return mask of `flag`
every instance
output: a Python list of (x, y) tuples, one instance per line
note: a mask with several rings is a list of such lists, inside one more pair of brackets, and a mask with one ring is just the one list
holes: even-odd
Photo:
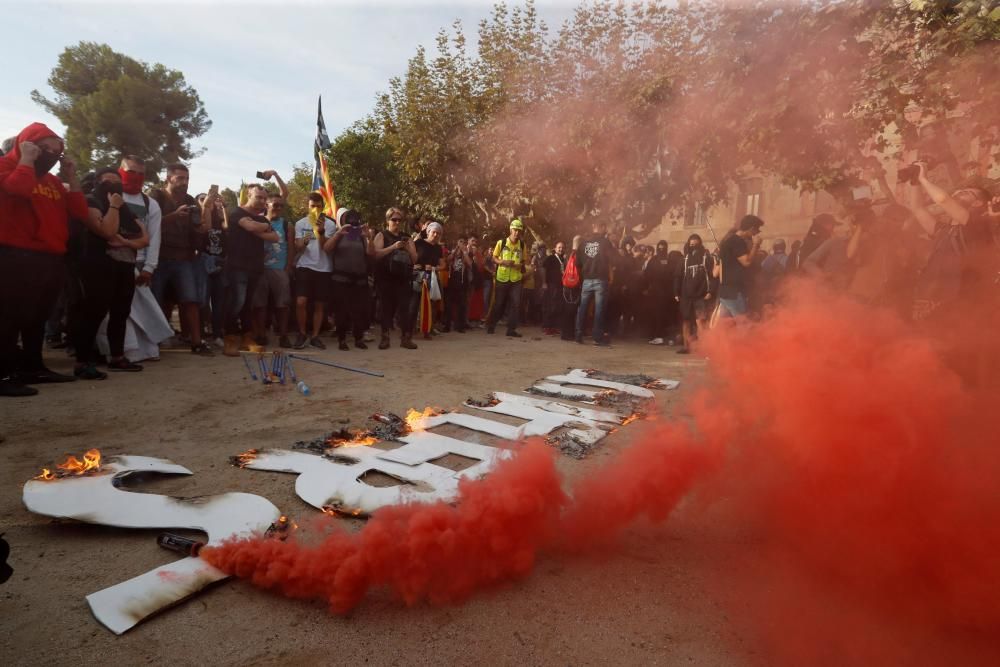
[(246, 205), (248, 198), (248, 191), (246, 183), (241, 180), (241, 186), (238, 193), (237, 198), (237, 205), (241, 207)]
[(322, 114), (321, 95), (318, 102), (317, 133), (314, 143), (314, 153), (315, 161), (312, 185), (313, 191), (317, 192), (323, 196), (325, 203), (324, 211), (327, 216), (334, 217), (337, 210), (337, 206), (332, 185), (330, 181), (325, 158), (323, 152), (332, 146), (326, 130)]

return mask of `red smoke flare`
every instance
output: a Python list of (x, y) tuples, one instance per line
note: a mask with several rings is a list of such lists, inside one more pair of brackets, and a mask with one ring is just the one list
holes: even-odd
[(456, 602), (485, 587), (528, 574), (539, 553), (554, 556), (612, 538), (641, 516), (663, 521), (685, 497), (684, 520), (711, 522), (720, 532), (740, 535), (737, 554), (706, 555), (728, 565), (716, 585), (736, 625), (772, 664), (998, 664), (1000, 660), (1000, 447), (1000, 351), (991, 304), (947, 320), (938, 335), (916, 330), (891, 314), (800, 286), (783, 309), (764, 324), (734, 328), (708, 337), (702, 350), (710, 356), (707, 382), (677, 412), (691, 421), (667, 423), (563, 494), (549, 451), (534, 442), (484, 480), (462, 484), (460, 502), (381, 509), (356, 535), (337, 531), (316, 548), (256, 538), (202, 551), (202, 556), (222, 569), (293, 597), (326, 599), (335, 611), (346, 612), (372, 587), (388, 587), (408, 602)]

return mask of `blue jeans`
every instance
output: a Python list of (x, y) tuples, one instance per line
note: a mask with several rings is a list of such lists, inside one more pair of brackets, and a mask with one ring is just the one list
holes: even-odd
[(201, 288), (203, 283), (199, 279), (199, 274), (204, 271), (201, 262), (197, 257), (190, 260), (183, 260), (161, 259), (156, 271), (153, 275), (151, 289), (158, 303), (162, 308), (164, 304), (164, 297), (167, 286), (173, 284), (176, 298), (178, 303), (199, 303), (203, 300)]
[(722, 307), (720, 313), (720, 317), (738, 317), (746, 314), (748, 310), (747, 300), (744, 294), (740, 293), (734, 298), (719, 298)]
[(250, 316), (250, 299), (254, 292), (262, 270), (254, 271), (227, 268), (224, 271), (224, 310), (225, 314), (223, 326), (225, 335), (231, 335), (249, 332), (252, 330), (252, 322)]
[(575, 332), (577, 339), (582, 338), (584, 324), (591, 299), (595, 299), (595, 308), (592, 337), (595, 342), (602, 342), (604, 335), (604, 321), (609, 285), (608, 281), (604, 279), (583, 279), (579, 307), (577, 312)]

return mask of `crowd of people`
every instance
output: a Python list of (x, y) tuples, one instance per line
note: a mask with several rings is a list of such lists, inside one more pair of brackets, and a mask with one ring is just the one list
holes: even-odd
[[(1000, 202), (981, 187), (964, 187), (950, 194), (930, 181), (920, 166), (913, 182), (930, 206), (856, 206), (841, 221), (829, 213), (817, 216), (802, 242), (773, 241), (769, 253), (762, 250), (763, 219), (748, 214), (709, 251), (700, 235), (692, 233), (681, 249), (639, 244), (624, 231), (614, 235), (604, 219), (594, 219), (587, 234), (548, 246), (537, 239), (529, 245), (524, 221), (513, 218), (505, 235), (497, 241), (447, 233), (443, 224), (424, 215), (414, 220), (398, 207), (387, 209), (383, 226), (364, 222), (356, 210), (341, 208), (329, 217), (321, 194), (308, 196), (308, 214), (296, 221), (286, 219), (287, 187), (275, 170), (258, 174), (275, 185), (270, 192), (258, 182), (247, 186), (245, 200), (227, 209), (216, 185), (197, 197), (189, 193), (189, 168), (182, 164), (169, 164), (162, 185), (146, 191), (143, 157), (126, 154), (119, 163), (79, 178), (60, 137), (38, 122), (22, 130), (0, 159), (0, 396), (31, 396), (39, 383), (105, 379), (108, 372), (140, 372), (143, 362), (158, 360), (161, 346), (186, 346), (197, 356), (233, 355), (267, 346), (326, 349), (323, 333), (334, 334), (339, 350), (366, 349), (378, 324), (378, 349), (391, 348), (394, 331), (404, 350), (446, 333), (481, 328), (492, 335), (501, 324), (507, 337), (520, 338), (521, 323), (541, 327), (543, 334), (604, 347), (617, 337), (632, 337), (688, 353), (697, 335), (720, 319), (763, 318), (782, 298), (781, 284), (793, 276), (811, 277), (865, 302), (892, 307), (909, 316), (923, 317), (973, 285), (994, 281), (997, 265), (996, 231)], [(76, 358), (72, 376), (57, 373), (44, 366), (44, 341), (54, 348), (64, 347)], [(179, 332), (170, 325), (176, 312)]]

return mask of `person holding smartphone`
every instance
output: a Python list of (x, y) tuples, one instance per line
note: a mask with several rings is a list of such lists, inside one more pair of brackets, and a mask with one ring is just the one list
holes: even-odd
[[(336, 223), (324, 214), (325, 203), (322, 195), (314, 192), (308, 195), (308, 215), (295, 223), (294, 247), (298, 257), (295, 263), (296, 312), (299, 333), (293, 347), (297, 349), (303, 349), (307, 344), (317, 349), (326, 349), (319, 335), (325, 316), (325, 307), (331, 291), (330, 275), (333, 262), (323, 246), (327, 239), (337, 232)], [(307, 335), (307, 308), (312, 303), (311, 335)]]
[(348, 332), (352, 332), (356, 349), (368, 349), (363, 337), (367, 326), (368, 286), (367, 279), (369, 244), (359, 212), (351, 209), (343, 208), (337, 211), (338, 230), (323, 242), (323, 252), (329, 254), (332, 264), (331, 277), (337, 336), (339, 349), (345, 351), (349, 349), (346, 341)]
[[(182, 328), (190, 339), (191, 352), (203, 356), (213, 356), (212, 349), (201, 341), (200, 309), (207, 283), (203, 265), (197, 254), (202, 238), (211, 228), (214, 202), (218, 197), (217, 193), (206, 198), (206, 206), (202, 207), (188, 192), (189, 170), (184, 164), (176, 163), (167, 166), (165, 188), (152, 190), (149, 197), (159, 204), (161, 212), (159, 262), (151, 284), (153, 293), (169, 321), (171, 312), (165, 298), (168, 287), (172, 287), (179, 303)], [(123, 185), (129, 177), (123, 177)]]

